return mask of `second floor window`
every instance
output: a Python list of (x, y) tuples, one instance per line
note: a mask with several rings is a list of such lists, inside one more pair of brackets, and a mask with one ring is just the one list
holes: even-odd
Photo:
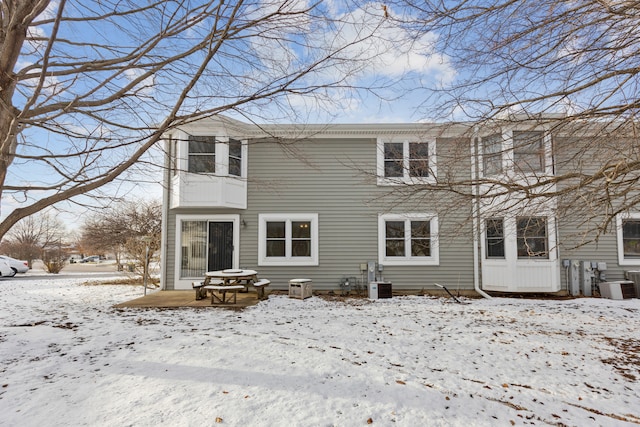
[(483, 158), (483, 172), (485, 176), (498, 174), (503, 171), (502, 164), (502, 134), (495, 134), (482, 138)]
[(392, 142), (387, 142), (381, 143), (379, 140), (378, 151), (379, 149), (378, 166), (378, 183), (382, 185), (391, 185), (403, 182), (408, 183), (424, 183), (426, 180), (435, 179), (435, 142), (418, 142), (414, 141)]
[(242, 176), (242, 142), (239, 140), (230, 138), (228, 143), (229, 151), (229, 175), (238, 176)]
[(215, 173), (216, 156), (215, 151), (216, 145), (214, 136), (196, 136), (190, 135), (188, 141), (188, 171), (194, 173)]
[(513, 131), (513, 153), (514, 163), (516, 171), (525, 172), (543, 172), (545, 168), (544, 132), (540, 131)]

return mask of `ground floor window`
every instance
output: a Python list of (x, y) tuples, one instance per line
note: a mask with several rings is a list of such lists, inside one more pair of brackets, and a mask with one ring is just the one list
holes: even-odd
[(439, 265), (439, 253), (437, 241), (438, 223), (436, 215), (428, 214), (385, 214), (379, 216), (379, 263), (389, 265)]
[(293, 265), (318, 265), (318, 214), (261, 214), (259, 218), (259, 265), (276, 265), (280, 266)]
[(617, 217), (618, 230), (617, 232), (618, 244), (619, 264), (624, 265), (640, 265), (640, 212), (628, 215)]
[(640, 259), (640, 220), (625, 220), (622, 227), (624, 256), (627, 258)]
[(503, 218), (490, 218), (485, 220), (485, 239), (486, 257), (488, 258), (501, 259), (505, 258), (504, 222)]
[(542, 217), (516, 217), (517, 235), (517, 248), (518, 258), (549, 258), (547, 222), (546, 218)]

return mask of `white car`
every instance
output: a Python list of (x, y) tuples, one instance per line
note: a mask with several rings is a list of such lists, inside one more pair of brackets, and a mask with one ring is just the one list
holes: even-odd
[[(28, 262), (23, 260), (19, 260), (11, 257), (5, 256), (0, 255), (0, 259), (6, 262), (15, 273), (26, 273), (29, 269)], [(2, 275), (5, 276), (4, 272)]]
[(11, 277), (15, 276), (16, 273), (11, 267), (5, 260), (0, 259), (0, 273), (1, 277)]

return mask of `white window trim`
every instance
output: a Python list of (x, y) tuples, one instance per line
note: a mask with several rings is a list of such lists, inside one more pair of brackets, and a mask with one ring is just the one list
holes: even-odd
[[(377, 185), (382, 186), (426, 184), (435, 184), (437, 175), (436, 138), (378, 138), (376, 147), (377, 157)], [(428, 143), (429, 167), (430, 172), (428, 177), (413, 177), (409, 176), (409, 142)], [(389, 178), (385, 177), (384, 162), (384, 143), (403, 143), (403, 177), (393, 177)]]
[(616, 217), (616, 232), (617, 238), (618, 260), (618, 264), (621, 266), (640, 266), (640, 259), (628, 259), (624, 257), (623, 234), (623, 230), (622, 226), (623, 220), (631, 219), (632, 220), (640, 220), (640, 212), (633, 212), (635, 213), (618, 214)]
[[(404, 214), (379, 214), (378, 219), (378, 260), (379, 264), (391, 266), (435, 266), (439, 265), (439, 246), (438, 219), (436, 214), (428, 213), (408, 213)], [(428, 257), (413, 257), (409, 255), (402, 257), (386, 257), (386, 232), (385, 221), (405, 221), (405, 247), (410, 249), (411, 230), (406, 224), (413, 220), (426, 221), (430, 221), (431, 255)]]
[[(296, 213), (292, 214), (278, 213), (273, 214), (259, 214), (258, 247), (258, 266), (315, 266), (319, 265), (318, 217), (318, 213)], [(298, 221), (309, 221), (311, 224), (311, 257), (294, 257), (290, 256), (280, 257), (266, 257), (266, 224), (273, 221), (285, 221), (289, 230), (291, 222)], [(291, 234), (286, 235), (286, 254), (290, 254), (291, 242)]]
[[(177, 163), (179, 166), (179, 170), (195, 175), (205, 175), (226, 177), (234, 179), (246, 179), (248, 168), (248, 140), (232, 136), (230, 137), (209, 132), (192, 132), (184, 135), (183, 139), (179, 144), (179, 153), (185, 153), (179, 156)], [(189, 143), (188, 136), (214, 136), (216, 140), (215, 147), (215, 173), (195, 174), (188, 171), (189, 161)], [(235, 139), (241, 141), (241, 176), (229, 175), (229, 148), (228, 144), (229, 138)]]
[(233, 242), (234, 246), (233, 257), (233, 268), (239, 268), (240, 250), (240, 234), (239, 230), (240, 220), (240, 215), (194, 215), (178, 214), (176, 215), (175, 242), (175, 253), (174, 264), (175, 268), (174, 275), (176, 281), (183, 280), (188, 281), (198, 277), (181, 277), (181, 230), (182, 230), (181, 223), (184, 221), (206, 221), (207, 223), (212, 222), (233, 222)]

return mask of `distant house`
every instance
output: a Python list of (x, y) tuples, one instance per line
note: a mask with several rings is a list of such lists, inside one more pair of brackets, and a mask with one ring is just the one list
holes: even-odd
[[(375, 279), (392, 282), (394, 290), (435, 290), (435, 282), (458, 290), (516, 292), (590, 292), (587, 285), (606, 272), (606, 280), (623, 280), (625, 270), (640, 269), (640, 248), (629, 243), (640, 238), (640, 212), (626, 212), (618, 216), (616, 231), (601, 235), (598, 242), (580, 245), (567, 241), (580, 235), (580, 221), (557, 217), (558, 200), (551, 198), (519, 198), (510, 192), (488, 200), (485, 196), (500, 192), (500, 186), (491, 184), (505, 179), (541, 182), (539, 188), (550, 189), (543, 179), (571, 165), (569, 161), (558, 163), (558, 146), (574, 146), (570, 136), (556, 135), (546, 125), (514, 124), (480, 130), (472, 124), (412, 124), (254, 125), (222, 117), (200, 120), (166, 135), (167, 169), (165, 180), (163, 235), (163, 288), (168, 289), (190, 289), (192, 281), (202, 278), (206, 271), (230, 268), (252, 268), (272, 281), (272, 287), (285, 289), (290, 278), (312, 278), (314, 290), (339, 290), (346, 280), (354, 279), (363, 284)], [(442, 191), (413, 191), (426, 183)], [(468, 183), (467, 188), (446, 188), (449, 182)], [(477, 178), (493, 178), (476, 185)]]

